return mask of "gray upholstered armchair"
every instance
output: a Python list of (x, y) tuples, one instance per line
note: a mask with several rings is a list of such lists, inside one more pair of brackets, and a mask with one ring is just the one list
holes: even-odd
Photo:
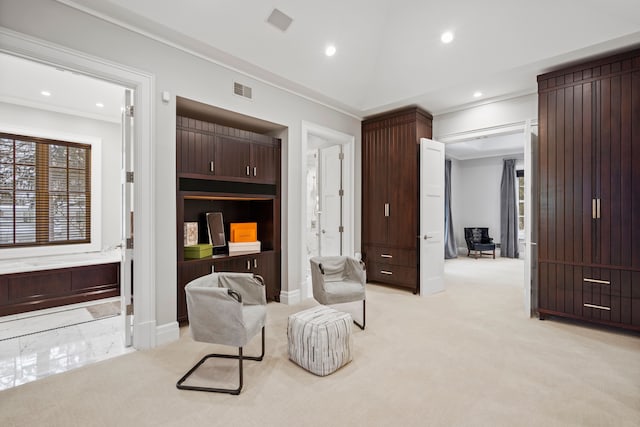
[(360, 329), (364, 329), (366, 324), (366, 297), (365, 293), (366, 277), (366, 273), (364, 263), (353, 258), (344, 256), (330, 256), (326, 257), (312, 257), (310, 261), (312, 277), (313, 296), (321, 305), (328, 305), (359, 301), (363, 301), (363, 309), (362, 324), (353, 321)]
[[(243, 360), (262, 361), (265, 351), (266, 296), (263, 279), (259, 276), (248, 273), (212, 273), (189, 282), (185, 287), (189, 320), (189, 328), (193, 339), (197, 341), (238, 347), (238, 355), (220, 354), (209, 354), (205, 356), (175, 384), (180, 389), (226, 393), (238, 395), (243, 387)], [(239, 360), (239, 380), (237, 389), (229, 389), (187, 385), (183, 384), (206, 360), (213, 357)], [(260, 356), (243, 356), (243, 348), (260, 330), (262, 334), (262, 352)]]

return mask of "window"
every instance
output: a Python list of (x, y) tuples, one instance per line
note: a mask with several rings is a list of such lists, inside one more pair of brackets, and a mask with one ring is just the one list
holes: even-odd
[(35, 246), (60, 244), (89, 243), (91, 239), (91, 145), (8, 134), (0, 134), (0, 247)]
[(524, 207), (525, 192), (524, 181), (524, 170), (518, 170), (516, 171), (518, 186), (518, 222), (519, 238), (524, 238), (524, 231), (525, 226), (524, 213), (525, 212)]

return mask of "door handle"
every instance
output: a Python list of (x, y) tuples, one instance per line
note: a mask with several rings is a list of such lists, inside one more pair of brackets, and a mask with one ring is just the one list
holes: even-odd
[(210, 171), (213, 172), (214, 172), (214, 161), (210, 161)]
[(427, 240), (432, 238), (434, 237), (431, 237), (425, 234), (424, 236), (424, 240)]
[(253, 167), (253, 176), (256, 177), (257, 175), (257, 167)]
[(601, 208), (600, 210), (601, 203), (601, 199), (598, 198), (597, 201), (596, 217), (599, 219), (601, 218)]
[(390, 210), (389, 203), (385, 203), (384, 206), (384, 215), (385, 217), (389, 217), (390, 215)]
[(596, 207), (597, 203), (595, 198), (593, 198), (592, 201), (592, 219), (596, 219), (597, 218), (596, 213)]
[(250, 176), (250, 167), (248, 164), (246, 167), (246, 175), (249, 176)]

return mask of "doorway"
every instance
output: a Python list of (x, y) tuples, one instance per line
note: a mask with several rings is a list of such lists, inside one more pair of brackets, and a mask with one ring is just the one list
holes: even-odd
[[(464, 227), (488, 227), (490, 236), (498, 243), (500, 242), (500, 185), (503, 158), (516, 158), (516, 168), (522, 177), (516, 181), (524, 184), (522, 188), (518, 188), (519, 214), (520, 223), (519, 232), (519, 258), (521, 263), (524, 287), (524, 310), (529, 315), (531, 307), (531, 270), (535, 262), (535, 253), (531, 249), (535, 245), (532, 233), (532, 186), (534, 170), (532, 156), (537, 124), (530, 121), (485, 130), (481, 129), (459, 136), (441, 137), (447, 144), (447, 156), (452, 162), (451, 176), (452, 188), (451, 200), (455, 238), (459, 256), (466, 257), (467, 251), (464, 236)], [(493, 261), (485, 257), (483, 261)], [(496, 251), (499, 257), (499, 247)]]
[(306, 122), (303, 123), (302, 144), (304, 159), (303, 164), (305, 169), (302, 175), (306, 177), (302, 198), (304, 210), (303, 215), (304, 220), (302, 234), (305, 238), (305, 250), (301, 261), (305, 279), (301, 285), (301, 299), (312, 297), (309, 258), (314, 256), (353, 255), (354, 227), (354, 146), (354, 137), (325, 127)]

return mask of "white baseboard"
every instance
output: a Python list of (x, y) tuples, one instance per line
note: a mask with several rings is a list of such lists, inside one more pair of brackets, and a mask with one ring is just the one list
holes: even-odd
[(179, 339), (180, 332), (179, 323), (175, 321), (156, 327), (156, 346), (163, 345), (175, 341)]
[(297, 290), (289, 291), (281, 291), (280, 296), (280, 302), (285, 304), (288, 305), (293, 305), (298, 304), (301, 300), (300, 289), (295, 289)]

